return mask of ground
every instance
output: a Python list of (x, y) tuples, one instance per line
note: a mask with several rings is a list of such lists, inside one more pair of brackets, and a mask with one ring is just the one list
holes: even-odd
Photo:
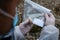
[[(52, 10), (52, 12), (54, 15), (56, 19), (56, 26), (59, 30), (60, 28), (60, 0), (32, 0), (35, 2), (43, 6)], [(25, 40), (36, 40), (39, 36), (40, 34), (40, 30), (43, 28), (39, 28), (35, 27), (37, 25), (34, 25), (34, 26), (30, 32), (25, 35), (25, 39), (26, 38)], [(23, 18), (22, 19), (24, 8), (24, 1), (20, 2), (20, 4), (18, 6), (19, 19), (19, 20), (18, 24), (22, 22)]]

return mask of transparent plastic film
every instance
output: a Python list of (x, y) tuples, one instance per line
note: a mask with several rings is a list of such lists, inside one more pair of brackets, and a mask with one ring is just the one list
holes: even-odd
[[(44, 7), (30, 0), (25, 0), (24, 5), (24, 9), (23, 20), (25, 20), (29, 18), (31, 19), (32, 23), (36, 25), (39, 26), (43, 27), (44, 25), (44, 21), (45, 17), (44, 19), (44, 13), (50, 13), (51, 11), (51, 10)], [(37, 24), (35, 24), (35, 23), (36, 23)], [(42, 25), (41, 26), (41, 24), (42, 24)]]

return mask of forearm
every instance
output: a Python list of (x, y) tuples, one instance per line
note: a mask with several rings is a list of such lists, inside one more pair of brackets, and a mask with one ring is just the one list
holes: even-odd
[(24, 36), (21, 31), (19, 27), (20, 26), (16, 26), (14, 31), (15, 39), (18, 40), (24, 40)]
[(47, 25), (49, 26), (45, 26), (42, 30), (40, 36), (40, 38), (38, 39), (43, 40), (58, 40), (59, 34), (59, 28), (58, 30), (55, 26), (51, 25)]

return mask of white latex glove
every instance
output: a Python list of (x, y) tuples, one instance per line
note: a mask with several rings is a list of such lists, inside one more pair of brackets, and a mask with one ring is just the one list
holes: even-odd
[(55, 18), (53, 14), (51, 13), (47, 14), (45, 14), (45, 18), (46, 18), (45, 24), (46, 26), (49, 25), (55, 25)]
[(29, 19), (25, 21), (20, 24), (19, 26), (22, 33), (25, 34), (31, 30), (32, 26), (30, 19)]

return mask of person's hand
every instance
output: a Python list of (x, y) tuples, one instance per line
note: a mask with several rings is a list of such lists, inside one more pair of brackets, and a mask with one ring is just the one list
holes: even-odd
[(29, 19), (25, 21), (20, 24), (19, 26), (22, 33), (25, 34), (30, 31), (32, 27), (32, 23), (31, 23), (30, 19)]
[(55, 25), (55, 18), (53, 14), (51, 13), (49, 14), (45, 14), (45, 18), (46, 18), (45, 23), (46, 27), (48, 25)]

